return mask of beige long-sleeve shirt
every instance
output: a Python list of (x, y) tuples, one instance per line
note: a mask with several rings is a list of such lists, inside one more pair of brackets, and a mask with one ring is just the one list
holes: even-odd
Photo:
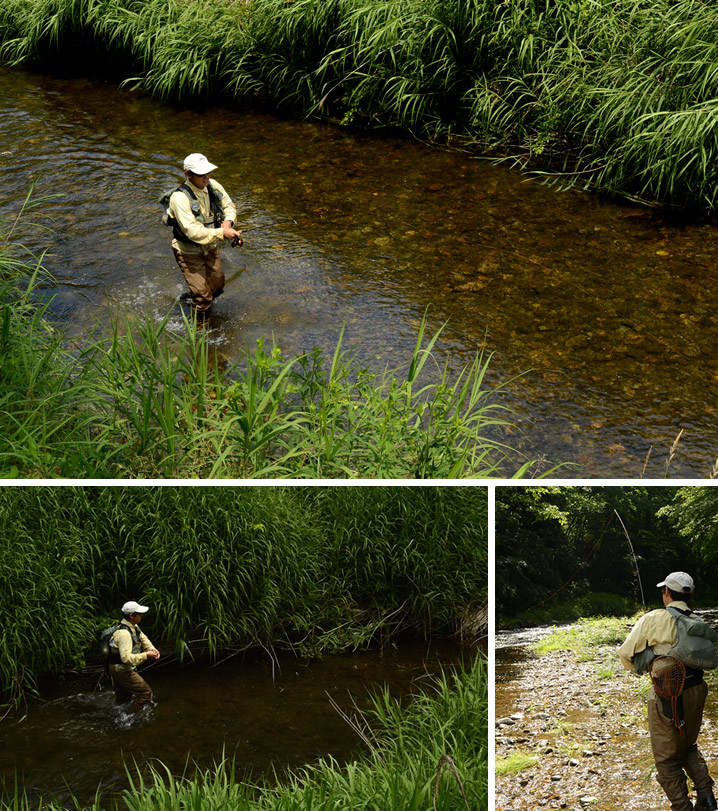
[[(625, 641), (618, 650), (619, 657), (625, 669), (630, 670), (634, 669), (632, 658), (647, 647), (652, 647), (656, 655), (665, 655), (675, 645), (677, 637), (676, 622), (673, 616), (665, 608), (654, 610), (643, 616), (636, 624)], [(676, 601), (669, 604), (684, 611), (690, 610), (687, 604), (683, 601)]]
[[(169, 211), (171, 215), (177, 222), (184, 233), (193, 242), (187, 243), (174, 239), (171, 246), (180, 253), (193, 254), (201, 254), (221, 246), (224, 242), (224, 236), (221, 228), (214, 227), (211, 214), (209, 190), (205, 188), (201, 189), (196, 186), (187, 179), (187, 184), (198, 199), (205, 224), (200, 223), (192, 211), (190, 201), (184, 192), (177, 191), (172, 194), (169, 201)], [(212, 178), (211, 183), (222, 195), (222, 206), (224, 210), (224, 218), (233, 222), (236, 220), (236, 207), (223, 187)]]
[(121, 625), (126, 627), (131, 631), (129, 633), (119, 628), (112, 636), (110, 640), (110, 647), (116, 649), (119, 654), (122, 663), (113, 666), (126, 670), (132, 670), (147, 660), (146, 651), (154, 649), (153, 645), (147, 636), (141, 630), (139, 633), (139, 639), (142, 651), (135, 654), (132, 653), (134, 632), (132, 624), (127, 620), (122, 620)]

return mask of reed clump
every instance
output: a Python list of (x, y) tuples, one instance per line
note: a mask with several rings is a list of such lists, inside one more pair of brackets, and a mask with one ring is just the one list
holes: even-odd
[(14, 238), (20, 222), (24, 229), (32, 224), (26, 220), (34, 207), (43, 204), (29, 193), (15, 219), (0, 230), (0, 438), (0, 477), (13, 478), (32, 472), (59, 472), (56, 461), (63, 458), (65, 471), (70, 475), (79, 468), (92, 477), (94, 467), (92, 453), (85, 453), (92, 416), (87, 405), (91, 387), (82, 353), (68, 353), (59, 332), (53, 328), (47, 317), (48, 302), (37, 303), (36, 285), (49, 279), (40, 256), (35, 256)]
[(0, 11), (0, 60), (13, 64), (64, 62), (82, 53), (81, 70), (111, 68), (135, 86), (162, 97), (188, 100), (218, 96), (234, 102), (267, 104), (299, 116), (317, 116), (365, 127), (398, 127), (426, 140), (458, 143), (467, 149), (543, 173), (554, 183), (588, 188), (647, 202), (713, 211), (718, 187), (716, 129), (718, 76), (713, 65), (718, 32), (713, 6), (693, 0), (558, 0), (550, 3), (526, 0), (498, 4), (492, 0), (290, 0), (254, 0), (250, 3), (171, 0), (5, 0)]
[(11, 699), (34, 689), (41, 677), (98, 663), (98, 631), (117, 620), (118, 608), (128, 599), (140, 599), (152, 607), (145, 626), (153, 641), (178, 657), (207, 656), (212, 659), (259, 644), (293, 649), (299, 655), (315, 655), (387, 641), (407, 632), (424, 636), (456, 633), (467, 607), (487, 599), (487, 496), (485, 488), (325, 487), (75, 487), (8, 487), (0, 488), (0, 589), (13, 607), (13, 621), (0, 637), (0, 692)]

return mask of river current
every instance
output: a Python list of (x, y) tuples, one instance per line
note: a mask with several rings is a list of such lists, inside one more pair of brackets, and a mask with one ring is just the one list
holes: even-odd
[(47, 251), (45, 264), (55, 277), (51, 316), (74, 335), (109, 323), (108, 310), (149, 309), (158, 319), (174, 307), (178, 326), (182, 280), (169, 249), (169, 230), (160, 224), (159, 196), (180, 181), (183, 156), (199, 150), (220, 167), (215, 174), (236, 201), (246, 245), (225, 251), (227, 290), (214, 309), (208, 332), (217, 349), (233, 359), (259, 339), (276, 340), (286, 357), (319, 346), (330, 356), (344, 324), (346, 345), (378, 370), (403, 364), (410, 355), (425, 310), (430, 333), (446, 324), (436, 350), (437, 365), (458, 372), (481, 351), (491, 354), (488, 384), (507, 383), (503, 403), (514, 410), (517, 429), (501, 437), (531, 457), (576, 465), (561, 471), (563, 477), (706, 478), (718, 455), (714, 386), (718, 378), (716, 265), (718, 257), (715, 223), (680, 220), (646, 207), (606, 201), (587, 193), (558, 191), (505, 166), (495, 166), (463, 152), (436, 149), (389, 134), (358, 134), (343, 128), (226, 107), (191, 108), (160, 103), (105, 82), (0, 69), (4, 103), (0, 109), (1, 218), (11, 221), (32, 185), (35, 201), (55, 194), (20, 220), (15, 236), (36, 250)]

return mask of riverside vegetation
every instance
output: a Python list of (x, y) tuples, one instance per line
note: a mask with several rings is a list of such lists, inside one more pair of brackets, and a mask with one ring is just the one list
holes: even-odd
[(9, 64), (74, 64), (85, 72), (108, 71), (155, 95), (187, 101), (221, 96), (236, 103), (263, 103), (297, 116), (315, 116), (368, 127), (398, 127), (426, 140), (457, 143), (482, 155), (511, 159), (523, 167), (546, 171), (553, 180), (631, 198), (704, 211), (714, 210), (717, 190), (716, 127), (718, 79), (713, 60), (718, 34), (713, 6), (693, 0), (517, 0), (499, 3), (489, 0), (258, 0), (243, 2), (206, 0), (5, 0), (0, 11), (0, 59)]
[[(289, 776), (282, 784), (264, 788), (243, 781), (234, 762), (228, 761), (195, 775), (176, 777), (156, 762), (149, 767), (149, 775), (129, 772), (131, 787), (124, 791), (117, 807), (135, 811), (322, 811), (337, 809), (367, 809), (371, 811), (422, 811), (431, 807), (439, 811), (486, 808), (488, 801), (488, 683), (486, 659), (480, 654), (471, 667), (439, 678), (433, 690), (414, 696), (409, 706), (402, 706), (385, 692), (375, 698), (373, 710), (361, 717), (362, 733), (368, 744), (367, 753), (343, 767), (328, 757)], [(17, 788), (12, 798), (0, 804), (3, 811), (64, 811), (68, 806), (49, 799), (36, 805)], [(74, 805), (90, 811), (106, 811), (109, 804), (98, 796), (93, 804)]]
[[(0, 588), (14, 606), (13, 621), (0, 638), (0, 686), (9, 702), (21, 705), (28, 693), (36, 692), (43, 676), (90, 666), (99, 630), (116, 619), (117, 606), (131, 593), (153, 606), (147, 631), (171, 657), (217, 657), (256, 644), (294, 649), (299, 655), (320, 655), (394, 639), (399, 633), (459, 634), (469, 643), (485, 632), (487, 565), (487, 496), (485, 488), (405, 487), (344, 488), (250, 487), (203, 487), (186, 488), (150, 487), (5, 487), (0, 491), (1, 553)], [(409, 707), (402, 707), (386, 694), (378, 696), (364, 732), (369, 751), (357, 761), (341, 767), (329, 758), (266, 790), (245, 784), (229, 762), (205, 773), (176, 778), (156, 764), (149, 777), (131, 774), (132, 785), (122, 799), (123, 807), (139, 809), (203, 808), (310, 809), (332, 808), (425, 809), (435, 800), (437, 809), (480, 808), (487, 802), (487, 675), (484, 655), (476, 654), (473, 663), (439, 679), (435, 689), (415, 696)], [(2, 808), (35, 808), (20, 787), (10, 787)], [(94, 808), (107, 807), (98, 795)], [(56, 808), (50, 798), (39, 807)]]
[[(216, 659), (220, 653), (260, 644), (286, 646), (306, 656), (357, 647), (407, 631), (424, 635), (457, 633), (471, 641), (485, 631), (482, 618), (487, 597), (487, 494), (485, 488), (325, 487), (81, 487), (53, 488), (32, 486), (0, 488), (1, 555), (0, 589), (13, 604), (13, 622), (0, 637), (0, 691), (21, 699), (24, 691), (35, 691), (42, 676), (85, 667), (91, 662), (99, 630), (115, 622), (118, 607), (132, 594), (152, 605), (151, 637), (180, 658), (201, 654)], [(59, 627), (54, 624), (57, 610), (65, 617)]]
[(489, 359), (480, 357), (456, 375), (439, 366), (433, 352), (439, 334), (427, 337), (422, 323), (412, 357), (401, 367), (377, 373), (358, 362), (354, 353), (343, 349), (340, 335), (331, 359), (318, 350), (285, 360), (278, 345), (266, 349), (263, 343), (233, 366), (223, 365), (211, 351), (206, 336), (195, 320), (185, 318), (183, 334), (172, 333), (169, 313), (159, 322), (144, 314), (115, 318), (109, 336), (89, 333), (79, 342), (68, 343), (47, 319), (48, 302), (38, 304), (37, 284), (47, 276), (41, 261), (13, 239), (18, 224), (35, 203), (29, 196), (16, 220), (0, 234), (0, 384), (0, 477), (153, 478), (344, 478), (348, 477), (413, 478), (520, 476), (537, 473), (536, 466), (502, 443), (500, 431), (509, 424), (509, 412), (498, 401), (499, 390), (484, 385)]

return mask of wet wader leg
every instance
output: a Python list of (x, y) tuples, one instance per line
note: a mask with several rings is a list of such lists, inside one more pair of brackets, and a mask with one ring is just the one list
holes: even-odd
[(693, 811), (693, 804), (689, 799), (686, 776), (683, 769), (686, 748), (685, 735), (680, 736), (678, 731), (661, 712), (660, 706), (652, 692), (647, 704), (650, 737), (656, 768), (656, 779), (663, 789), (670, 803), (671, 811)]
[(212, 306), (214, 297), (223, 291), (224, 285), (224, 275), (218, 251), (214, 250), (205, 255), (193, 254), (183, 254), (173, 248), (176, 261), (181, 270), (192, 295), (193, 305), (197, 311), (204, 312)]
[(224, 291), (225, 279), (221, 257), (218, 250), (214, 248), (205, 258), (205, 266), (207, 270), (207, 281), (212, 291), (213, 297), (217, 297)]
[(151, 701), (153, 697), (152, 689), (146, 681), (134, 670), (128, 672), (116, 670), (112, 675), (115, 686), (116, 694), (118, 696), (118, 689), (132, 701), (128, 709), (129, 714), (133, 714), (139, 711), (143, 706)]
[(684, 768), (694, 784), (696, 792), (700, 794), (711, 792), (714, 781), (710, 776), (706, 762), (697, 746), (696, 742), (701, 726), (704, 707), (708, 689), (706, 683), (702, 683), (693, 687), (684, 690), (683, 695), (688, 747), (685, 754)]
[(112, 681), (115, 695), (115, 704), (123, 704), (129, 702), (132, 698), (132, 694), (121, 685), (119, 684), (117, 680), (113, 677)]

